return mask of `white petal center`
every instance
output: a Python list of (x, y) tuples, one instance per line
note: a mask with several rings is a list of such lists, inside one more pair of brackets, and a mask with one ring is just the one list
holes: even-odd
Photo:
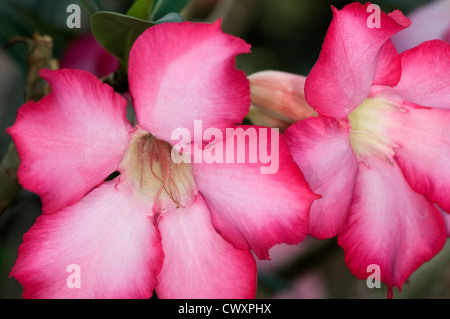
[(142, 129), (138, 129), (135, 133), (131, 141), (128, 149), (120, 166), (122, 174), (121, 178), (131, 179), (134, 183), (139, 194), (143, 199), (153, 203), (152, 210), (154, 214), (161, 213), (174, 209), (187, 206), (195, 197), (196, 189), (191, 169), (191, 165), (186, 163), (174, 163), (171, 159), (171, 152), (172, 146), (166, 142), (158, 139)]
[(358, 159), (364, 162), (368, 156), (377, 156), (388, 162), (393, 162), (394, 150), (396, 146), (385, 132), (386, 123), (384, 123), (386, 117), (382, 116), (384, 111), (401, 111), (398, 107), (394, 106), (388, 102), (384, 100), (373, 98), (368, 98), (349, 115), (351, 129), (349, 137), (353, 150)]

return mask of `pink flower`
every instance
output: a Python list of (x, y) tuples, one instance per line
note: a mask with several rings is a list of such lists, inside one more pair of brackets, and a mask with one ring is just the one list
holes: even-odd
[(392, 39), (397, 49), (401, 52), (416, 46), (423, 42), (428, 40), (439, 39), (450, 43), (450, 0), (437, 0), (421, 6), (408, 15), (412, 23), (411, 27), (404, 30), (393, 36)]
[(310, 220), (310, 234), (320, 239), (338, 236), (338, 242), (345, 252), (345, 260), (352, 273), (362, 280), (369, 276), (368, 265), (375, 264), (381, 267), (381, 279), (388, 287), (390, 297), (394, 286), (400, 290), (406, 279), (421, 265), (440, 251), (446, 241), (446, 230), (443, 217), (434, 204), (450, 212), (450, 167), (447, 162), (450, 157), (450, 136), (447, 131), (450, 124), (450, 45), (440, 40), (426, 42), (399, 55), (390, 40), (393, 35), (409, 26), (410, 21), (397, 11), (387, 14), (380, 12), (380, 28), (368, 28), (367, 20), (371, 13), (367, 4), (352, 3), (341, 10), (333, 9), (334, 16), (326, 36), (319, 59), (307, 77), (304, 90), (306, 101), (320, 114), (292, 125), (285, 131), (285, 137), (294, 157), (314, 192), (323, 196), (312, 204)]
[[(159, 298), (250, 298), (256, 295), (256, 267), (250, 249), (261, 258), (268, 258), (268, 249), (276, 243), (297, 243), (305, 238), (311, 202), (317, 197), (305, 182), (284, 141), (279, 141), (280, 167), (276, 174), (260, 174), (261, 163), (174, 163), (171, 159), (171, 132), (178, 127), (192, 129), (194, 120), (202, 120), (204, 126), (224, 129), (242, 121), (250, 106), (248, 79), (243, 72), (235, 69), (235, 55), (250, 52), (248, 43), (220, 31), (220, 22), (209, 24), (184, 22), (162, 24), (150, 28), (139, 37), (131, 50), (129, 62), (129, 87), (139, 125), (132, 127), (126, 120), (126, 100), (88, 72), (75, 70), (41, 71), (41, 75), (51, 84), (53, 91), (38, 103), (30, 102), (20, 108), (16, 123), (8, 130), (17, 146), (21, 161), (19, 179), (23, 186), (41, 196), (44, 213), (24, 237), (12, 275), (24, 286), (24, 297), (37, 298), (150, 298), (154, 289)], [(78, 288), (68, 283), (71, 269), (79, 269)], [(107, 176), (118, 170), (121, 176), (104, 182)]]

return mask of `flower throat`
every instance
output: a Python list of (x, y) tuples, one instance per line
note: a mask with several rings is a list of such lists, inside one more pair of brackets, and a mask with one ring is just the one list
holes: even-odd
[(185, 163), (174, 163), (171, 159), (171, 152), (172, 146), (166, 142), (158, 139), (152, 135), (140, 129), (139, 129), (133, 137), (128, 150), (121, 165), (126, 172), (126, 176), (132, 179), (137, 188), (142, 195), (153, 199), (153, 205), (152, 209), (154, 213), (162, 213), (169, 209), (184, 207), (192, 200), (195, 195), (195, 187), (190, 165)]

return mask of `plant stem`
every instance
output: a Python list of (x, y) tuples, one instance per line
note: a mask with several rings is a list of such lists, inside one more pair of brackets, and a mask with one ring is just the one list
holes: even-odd
[[(27, 79), (27, 85), (25, 93), (25, 101), (38, 101), (50, 91), (48, 83), (38, 75), (39, 70), (44, 68), (51, 69), (58, 69), (58, 61), (54, 59), (52, 54), (53, 46), (53, 42), (52, 38), (35, 33), (32, 39), (26, 39), (25, 42), (29, 44), (29, 49), (27, 59), (28, 68)], [(7, 153), (0, 163), (0, 216), (10, 204), (22, 188), (19, 183), (17, 173), (20, 163), (19, 155), (13, 142), (11, 142)]]

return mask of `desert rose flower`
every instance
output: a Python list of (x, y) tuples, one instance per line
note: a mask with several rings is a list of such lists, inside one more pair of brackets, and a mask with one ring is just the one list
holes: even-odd
[[(25, 188), (40, 195), (43, 205), (43, 214), (26, 234), (11, 274), (24, 286), (24, 298), (150, 298), (155, 290), (159, 298), (253, 298), (256, 290), (256, 266), (250, 249), (261, 258), (268, 258), (268, 249), (278, 242), (297, 243), (306, 237), (310, 204), (317, 198), (306, 183), (283, 140), (279, 140), (279, 170), (273, 174), (260, 174), (261, 163), (175, 163), (172, 159), (172, 132), (179, 127), (193, 131), (195, 120), (202, 120), (203, 126), (223, 130), (241, 122), (248, 111), (250, 103), (249, 85), (244, 72), (235, 69), (235, 55), (249, 52), (249, 45), (242, 40), (222, 32), (219, 21), (213, 24), (183, 22), (156, 25), (143, 33), (134, 43), (129, 60), (129, 86), (138, 123), (134, 128), (126, 119), (126, 100), (90, 73), (78, 70), (41, 71), (41, 75), (50, 83), (53, 91), (38, 103), (30, 102), (20, 108), (16, 122), (9, 130), (17, 146), (21, 161), (19, 180)], [(117, 171), (121, 174), (115, 178), (106, 178)], [(80, 278), (70, 277), (77, 271)], [(244, 133), (251, 127), (240, 127)]]
[(381, 268), (381, 280), (387, 285), (390, 298), (395, 287), (401, 290), (402, 285), (416, 269), (440, 251), (446, 241), (446, 230), (443, 218), (435, 204), (450, 212), (450, 168), (448, 161), (450, 154), (450, 136), (447, 131), (450, 123), (450, 45), (440, 40), (426, 42), (399, 55), (392, 44), (391, 37), (411, 24), (399, 10), (388, 14), (380, 12), (379, 27), (369, 27), (368, 21), (371, 11), (368, 4), (351, 3), (340, 10), (333, 8), (333, 17), (318, 60), (307, 77), (304, 90), (307, 101), (320, 115), (295, 123), (286, 130), (285, 137), (296, 161), (305, 175), (314, 192), (323, 196), (312, 204), (310, 220), (310, 234), (321, 239), (338, 236), (338, 244), (344, 248), (346, 264), (358, 278), (365, 279), (372, 273), (369, 266), (375, 264)]

